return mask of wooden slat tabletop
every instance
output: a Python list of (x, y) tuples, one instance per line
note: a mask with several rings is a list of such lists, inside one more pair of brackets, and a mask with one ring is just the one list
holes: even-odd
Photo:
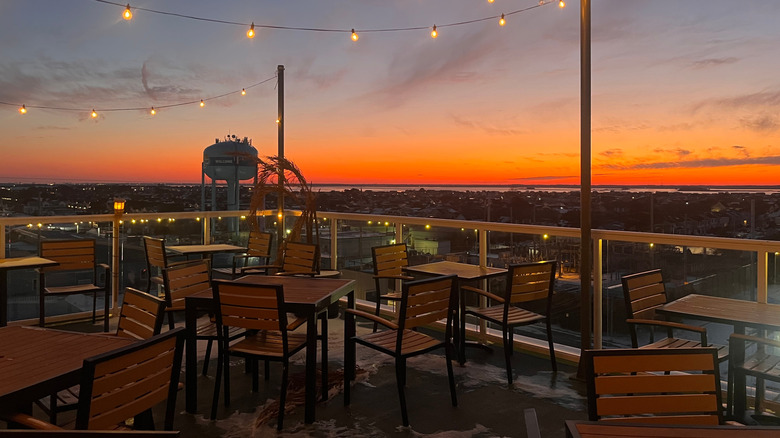
[(626, 425), (576, 421), (566, 420), (567, 436), (575, 438), (620, 438), (624, 437), (643, 438), (730, 438), (735, 437), (766, 438), (779, 436), (780, 432), (779, 428), (752, 426), (697, 426), (675, 425)]
[(284, 296), (286, 304), (312, 305), (319, 307), (334, 302), (354, 289), (354, 280), (321, 278), (297, 277), (266, 276), (260, 275), (248, 275), (234, 280), (237, 282), (257, 284), (281, 284), (284, 288)]
[(57, 261), (35, 256), (28, 257), (0, 258), (0, 269), (5, 270), (32, 268), (57, 265)]
[(210, 254), (224, 252), (241, 252), (246, 250), (246, 248), (234, 245), (226, 244), (207, 244), (205, 245), (184, 245), (166, 246), (166, 250), (183, 255), (192, 254)]
[(474, 280), (502, 274), (508, 271), (502, 268), (488, 267), (483, 267), (476, 265), (447, 261), (438, 262), (406, 267), (406, 271), (435, 275), (455, 275), (459, 278), (466, 280)]
[(70, 385), (78, 383), (78, 374), (84, 359), (89, 357), (125, 346), (135, 341), (129, 339), (97, 334), (77, 333), (34, 327), (11, 326), (0, 328), (0, 405), (6, 400), (20, 397), (28, 401), (47, 395), (52, 391), (46, 386), (52, 383)]
[(737, 324), (756, 327), (762, 327), (774, 330), (780, 329), (780, 305), (761, 303), (750, 301), (708, 296), (696, 294), (692, 294), (666, 304), (658, 310), (663, 313), (676, 316), (689, 317), (732, 325)]

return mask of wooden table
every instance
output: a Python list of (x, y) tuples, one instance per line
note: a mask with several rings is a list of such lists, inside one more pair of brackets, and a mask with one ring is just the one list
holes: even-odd
[(23, 411), (29, 410), (30, 404), (34, 401), (68, 387), (79, 383), (80, 373), (84, 359), (123, 347), (134, 342), (130, 339), (100, 334), (77, 333), (36, 327), (18, 326), (0, 327), (0, 406), (16, 408)]
[[(780, 305), (695, 294), (691, 294), (666, 304), (656, 311), (666, 315), (677, 318), (691, 318), (734, 326), (734, 333), (745, 334), (745, 327), (753, 327), (762, 330), (780, 330)], [(734, 413), (737, 418), (743, 418), (746, 407), (746, 381), (742, 376), (739, 381), (735, 381), (735, 404)], [(736, 360), (740, 362), (744, 360), (744, 351), (730, 351), (731, 360)]]
[[(316, 322), (320, 313), (327, 310), (330, 305), (339, 301), (342, 297), (347, 296), (349, 306), (354, 308), (354, 280), (320, 278), (249, 275), (233, 280), (237, 282), (270, 285), (282, 285), (284, 289), (285, 303), (289, 311), (307, 317), (307, 324), (305, 394), (305, 423), (313, 423), (315, 416), (316, 390), (316, 351), (317, 331)], [(196, 338), (197, 314), (199, 310), (208, 310), (215, 311), (213, 296), (200, 293), (185, 297), (185, 324), (187, 331), (185, 354), (186, 410), (194, 414), (197, 407), (197, 369)], [(327, 318), (323, 318), (323, 341), (322, 368), (323, 400), (327, 399)]]
[(48, 266), (54, 266), (59, 264), (58, 262), (45, 258), (34, 256), (27, 257), (5, 258), (0, 259), (0, 327), (6, 326), (8, 321), (8, 293), (7, 274), (9, 270), (22, 269), (30, 269)]
[[(460, 289), (460, 281), (473, 281), (485, 279), (504, 274), (508, 271), (503, 268), (487, 267), (463, 263), (446, 261), (425, 264), (406, 267), (406, 272), (429, 275), (454, 275), (458, 277), (459, 302), (457, 308), (461, 310), (460, 302), (463, 298)], [(455, 344), (458, 345), (458, 360), (461, 365), (465, 364), (465, 350), (466, 342), (465, 319), (458, 310), (454, 316), (454, 320), (455, 330), (452, 331), (456, 337)], [(484, 321), (481, 321), (480, 330), (483, 334), (485, 330)], [(482, 344), (471, 344), (480, 346)]]
[(625, 424), (572, 420), (566, 420), (566, 437), (571, 438), (620, 438), (624, 437), (641, 438), (681, 438), (685, 437), (694, 438), (767, 438), (780, 436), (780, 428), (759, 426), (730, 426), (726, 425), (712, 426), (684, 425)]
[(226, 244), (207, 244), (203, 245), (197, 244), (199, 245), (182, 245), (166, 246), (166, 250), (174, 253), (178, 255), (184, 255), (188, 257), (193, 254), (208, 255), (210, 256), (216, 253), (233, 252), (241, 252), (246, 251), (246, 248), (234, 245)]

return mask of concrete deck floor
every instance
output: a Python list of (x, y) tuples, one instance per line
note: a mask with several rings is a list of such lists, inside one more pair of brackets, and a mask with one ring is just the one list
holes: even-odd
[[(281, 369), (279, 363), (271, 363), (270, 381), (263, 381), (261, 364), (259, 392), (251, 392), (251, 375), (245, 373), (243, 360), (238, 358), (231, 360), (231, 405), (226, 409), (221, 398), (216, 421), (209, 421), (215, 370), (215, 352), (211, 358), (208, 376), (198, 376), (198, 412), (190, 415), (184, 411), (184, 392), (179, 393), (174, 428), (181, 431), (181, 437), (344, 437), (526, 437), (523, 409), (535, 407), (543, 437), (565, 437), (564, 419), (587, 419), (584, 382), (573, 379), (577, 368), (559, 362), (559, 373), (552, 373), (549, 358), (535, 357), (517, 350), (513, 356), (514, 384), (510, 387), (507, 383), (501, 346), (493, 346), (492, 350), (473, 348), (467, 350), (467, 362), (464, 366), (454, 365), (458, 406), (451, 405), (443, 350), (411, 359), (407, 363), (407, 396), (410, 427), (402, 426), (393, 362), (389, 357), (357, 345), (357, 364), (361, 370), (353, 387), (351, 406), (343, 407), (343, 319), (330, 319), (329, 324), (329, 401), (317, 403), (315, 423), (304, 425), (303, 393), (304, 351), (295, 356), (291, 365), (287, 409), (282, 432), (276, 431)], [(62, 329), (85, 331), (100, 331), (87, 322), (56, 327)], [(199, 373), (202, 366), (206, 342), (199, 342)], [(163, 417), (164, 405), (154, 411), (158, 423)], [(370, 327), (365, 323), (358, 330), (368, 331)]]

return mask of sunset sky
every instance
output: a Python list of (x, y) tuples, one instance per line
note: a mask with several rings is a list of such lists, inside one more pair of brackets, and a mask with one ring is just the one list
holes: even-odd
[[(211, 22), (136, 10), (131, 21), (121, 19), (122, 7), (90, 0), (6, 0), (0, 3), (0, 103), (0, 145), (0, 182), (199, 182), (203, 149), (228, 134), (251, 138), (262, 156), (277, 154), (275, 80), (217, 100), (162, 109), (153, 117), (147, 108), (197, 101), (236, 91), (274, 76), (278, 64), (285, 65), (285, 152), (313, 183), (450, 184), (577, 184), (579, 180), (579, 1), (569, 0), (564, 10), (555, 2), (510, 16), (501, 28), (497, 18), (457, 27), (446, 24), (490, 17), (538, 5), (538, 0), (364, 0), (241, 0), (221, 2), (201, 0), (138, 0), (129, 6), (231, 22), (297, 27), (357, 30), (360, 40), (352, 42), (348, 33), (258, 29), (255, 39), (246, 38), (247, 26)], [(647, 185), (652, 184), (780, 184), (780, 0), (593, 0), (593, 184)], [(364, 30), (420, 26), (428, 29), (399, 32), (368, 32)], [(430, 26), (438, 24), (439, 38), (430, 38)], [(73, 108), (81, 111), (38, 109), (34, 106)], [(23, 116), (17, 110), (22, 103), (30, 110)], [(96, 120), (88, 115), (93, 107), (100, 113)]]

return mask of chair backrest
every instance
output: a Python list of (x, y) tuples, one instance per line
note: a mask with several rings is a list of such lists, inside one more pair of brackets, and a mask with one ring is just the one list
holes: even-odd
[(404, 243), (372, 247), (372, 256), (375, 275), (403, 275), (403, 268), (409, 266), (407, 251), (407, 245)]
[(159, 298), (133, 288), (127, 287), (124, 294), (122, 306), (120, 311), (116, 335), (136, 339), (147, 339), (160, 333), (163, 321), (163, 317), (165, 305), (165, 301)]
[(648, 271), (629, 275), (622, 277), (622, 285), (627, 314), (627, 318), (644, 319), (656, 319), (656, 309), (663, 306), (667, 301), (667, 297), (664, 285), (662, 274), (660, 269)]
[(272, 233), (251, 230), (250, 232), (247, 247), (247, 255), (260, 258), (267, 262), (271, 255), (272, 239)]
[(288, 273), (319, 273), (319, 262), (320, 254), (319, 245), (293, 242), (285, 242), (281, 272)]
[(208, 259), (202, 259), (200, 260), (194, 260), (189, 263), (174, 266), (163, 270), (163, 274), (166, 308), (167, 311), (176, 310), (183, 310), (185, 305), (185, 298), (190, 295), (197, 293), (211, 291), (211, 273)]
[(722, 420), (721, 391), (716, 347), (664, 349), (627, 349), (587, 350), (584, 355), (588, 396), (588, 411), (590, 420), (643, 423), (690, 424), (720, 424)]
[(111, 429), (121, 422), (144, 412), (167, 399), (165, 430), (171, 430), (175, 408), (175, 398), (177, 393), (184, 337), (184, 328), (178, 328), (119, 349), (84, 360), (76, 422), (76, 429)]
[(154, 267), (161, 269), (165, 269), (167, 266), (167, 256), (164, 239), (162, 239), (145, 236), (143, 237), (146, 257), (148, 268), (151, 272), (151, 268)]
[(457, 305), (456, 276), (450, 275), (417, 280), (404, 283), (403, 288), (400, 308), (397, 314), (399, 349), (403, 330), (413, 329), (417, 327), (425, 326), (442, 319), (447, 319), (446, 335), (449, 339), (451, 320)]
[[(263, 285), (243, 283), (224, 280), (214, 280), (214, 296), (219, 312), (217, 312), (216, 319), (218, 327), (235, 327), (253, 330), (264, 330), (281, 332), (283, 340), (285, 355), (287, 351), (287, 336), (286, 332), (287, 322), (286, 312), (283, 307), (284, 300), (283, 285)], [(218, 330), (220, 337), (222, 331)]]
[(53, 260), (59, 263), (60, 265), (41, 268), (41, 272), (76, 271), (82, 271), (91, 270), (94, 278), (96, 265), (95, 246), (95, 240), (91, 239), (66, 239), (61, 240), (40, 240), (39, 253), (41, 257)]
[(514, 264), (510, 265), (507, 273), (506, 304), (508, 305), (528, 302), (546, 299), (548, 303), (548, 314), (554, 290), (556, 263), (555, 261), (543, 261), (539, 262), (520, 264)]

